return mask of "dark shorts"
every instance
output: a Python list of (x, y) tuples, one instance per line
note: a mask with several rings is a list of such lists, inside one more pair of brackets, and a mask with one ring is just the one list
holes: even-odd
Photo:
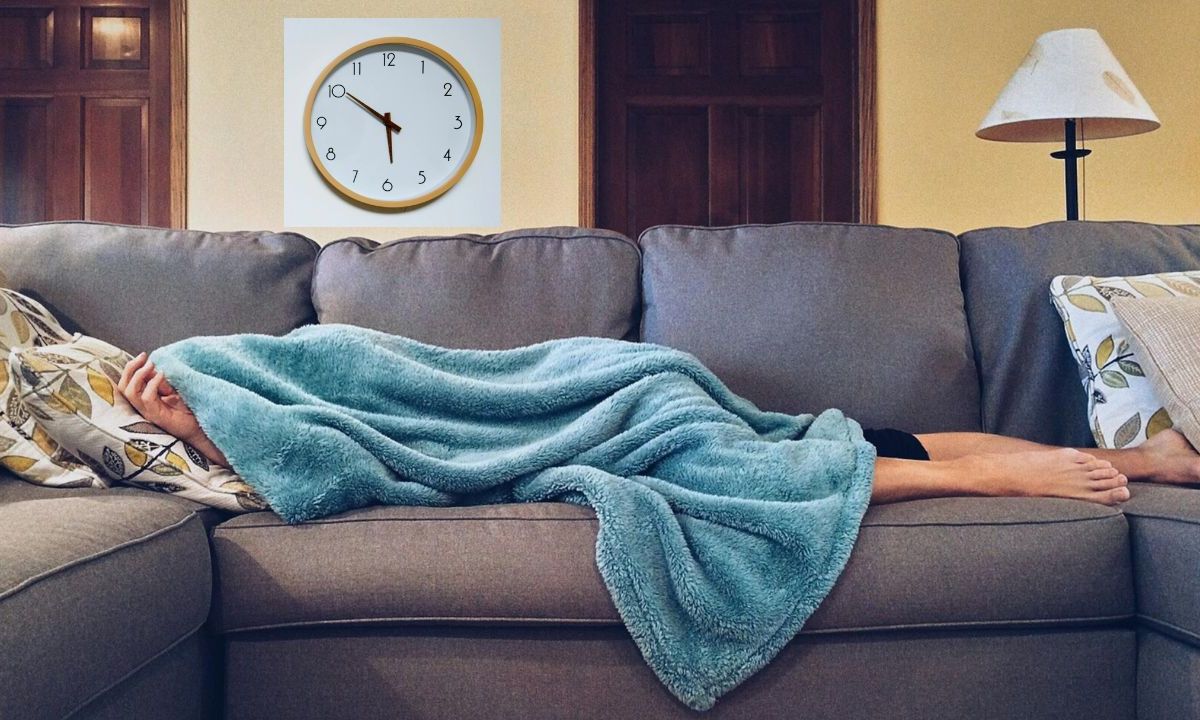
[(884, 428), (886, 429), (863, 429), (865, 439), (876, 447), (878, 457), (926, 461), (930, 460), (928, 453), (916, 436), (899, 430)]

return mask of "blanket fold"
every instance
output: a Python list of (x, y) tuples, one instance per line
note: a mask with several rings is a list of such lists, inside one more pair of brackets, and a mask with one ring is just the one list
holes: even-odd
[(766, 664), (791, 640), (829, 591), (846, 563), (871, 494), (875, 453), (857, 424), (836, 411), (796, 416), (762, 411), (733, 393), (691, 355), (664, 347), (595, 338), (571, 338), (505, 351), (453, 350), (352, 326), (316, 324), (281, 337), (250, 335), (192, 338), (158, 349), (151, 355), (233, 467), (287, 522), (299, 522), (373, 504), (432, 505), (557, 501), (590, 506), (598, 517), (596, 561), (615, 605), (648, 664), (672, 693), (694, 709), (703, 709)]

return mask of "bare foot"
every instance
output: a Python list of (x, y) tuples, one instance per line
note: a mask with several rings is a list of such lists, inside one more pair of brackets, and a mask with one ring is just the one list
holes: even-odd
[(1200, 455), (1183, 435), (1175, 430), (1164, 430), (1154, 435), (1133, 451), (1141, 454), (1147, 480), (1173, 484), (1200, 484)]
[(1006, 454), (995, 454), (966, 456), (950, 462), (960, 463), (965, 476), (974, 478), (975, 489), (981, 494), (995, 496), (1040, 496), (1076, 499), (1108, 505), (1113, 505), (1129, 500), (1128, 479), (1108, 462), (1076, 449), (1057, 449)]

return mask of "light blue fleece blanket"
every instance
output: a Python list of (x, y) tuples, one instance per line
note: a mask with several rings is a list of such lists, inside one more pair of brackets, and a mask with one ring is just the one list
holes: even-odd
[(830, 590), (850, 554), (871, 490), (875, 453), (856, 423), (833, 409), (815, 417), (764, 412), (731, 392), (692, 356), (664, 347), (593, 338), (573, 338), (505, 351), (451, 350), (348, 325), (302, 327), (284, 337), (249, 335), (193, 338), (161, 348), (151, 355), (232, 465), (287, 522), (299, 522), (373, 504), (438, 505), (555, 501), (589, 505), (599, 518), (596, 560), (616, 607), (647, 662), (670, 691), (692, 708), (703, 709), (766, 664), (790, 641)]

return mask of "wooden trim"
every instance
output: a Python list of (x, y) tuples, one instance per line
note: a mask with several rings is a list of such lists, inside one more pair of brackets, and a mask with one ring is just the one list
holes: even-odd
[(170, 224), (177, 229), (187, 227), (187, 135), (186, 0), (169, 0), (171, 69), (170, 80), (171, 133), (170, 172)]
[(597, 184), (596, 171), (596, 105), (598, 88), (596, 82), (596, 0), (579, 0), (579, 115), (578, 126), (579, 148), (579, 211), (578, 224), (582, 227), (594, 227), (596, 222), (596, 206), (595, 201)]
[(855, 98), (857, 133), (857, 176), (856, 221), (862, 223), (876, 223), (878, 219), (878, 176), (876, 82), (877, 74), (876, 18), (876, 0), (858, 0), (857, 25), (857, 89)]

